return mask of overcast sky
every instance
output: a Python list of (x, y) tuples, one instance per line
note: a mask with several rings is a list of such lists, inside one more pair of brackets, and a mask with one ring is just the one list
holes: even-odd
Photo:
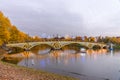
[(62, 35), (67, 34), (74, 35), (78, 35), (85, 36), (83, 35), (93, 36), (97, 36), (102, 35), (102, 36), (106, 35), (111, 36), (120, 36), (120, 1), (118, 0), (0, 0), (0, 11), (1, 11), (11, 20), (12, 24), (16, 25), (18, 28), (19, 29), (31, 35), (41, 35), (42, 33), (53, 34), (58, 34)]

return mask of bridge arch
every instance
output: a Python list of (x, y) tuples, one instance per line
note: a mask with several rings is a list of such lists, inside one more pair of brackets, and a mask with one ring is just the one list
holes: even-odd
[(33, 48), (33, 47), (38, 45), (45, 44), (55, 49), (59, 49), (67, 45), (74, 44), (78, 44), (86, 47), (91, 49), (92, 48), (94, 47), (92, 46), (98, 45), (103, 48), (103, 47), (107, 45), (98, 43), (82, 42), (70, 41), (52, 41), (50, 42), (35, 42), (23, 43), (9, 44), (6, 45), (9, 47), (19, 47), (25, 49), (29, 49)]
[(24, 48), (16, 46), (11, 46), (13, 47), (8, 47), (8, 51), (7, 49), (8, 53), (18, 53), (24, 51)]
[(31, 45), (30, 49), (34, 48), (34, 47), (42, 45), (46, 45), (52, 48), (54, 48), (54, 47), (48, 44), (43, 43), (45, 44), (39, 44)]
[(87, 49), (90, 48), (88, 46), (80, 44), (81, 43), (69, 43), (64, 45), (63, 45), (59, 48), (63, 48), (63, 47), (76, 44), (76, 45), (80, 45), (77, 47), (83, 47)]
[(88, 48), (91, 49), (92, 49), (95, 44), (95, 43), (83, 42), (69, 42), (71, 43), (64, 44), (59, 48), (61, 48), (68, 45), (73, 44), (78, 44), (87, 48), (88, 50)]
[(92, 47), (94, 49), (99, 49), (103, 48), (99, 45), (97, 44)]

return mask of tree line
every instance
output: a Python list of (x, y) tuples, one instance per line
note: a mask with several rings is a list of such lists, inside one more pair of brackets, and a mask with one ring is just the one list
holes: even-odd
[(106, 37), (99, 36), (95, 37), (91, 36), (92, 37), (84, 36), (77, 36), (73, 38), (71, 37), (66, 38), (64, 37), (59, 37), (45, 38), (41, 38), (37, 36), (36, 36), (31, 40), (36, 41), (75, 41), (88, 42), (92, 42), (105, 43), (107, 44), (108, 43), (120, 44), (120, 37), (114, 37), (104, 36)]
[(10, 19), (9, 21), (8, 17), (4, 16), (4, 15), (1, 11), (0, 14), (0, 45), (4, 44), (2, 43), (7, 43), (12, 41), (13, 42), (24, 42), (29, 38), (30, 38), (28, 35), (21, 31), (17, 29), (17, 27), (11, 24)]

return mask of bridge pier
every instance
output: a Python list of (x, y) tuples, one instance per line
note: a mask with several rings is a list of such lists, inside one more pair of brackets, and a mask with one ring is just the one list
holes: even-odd
[(24, 43), (23, 49), (26, 51), (30, 51), (31, 47), (32, 46), (28, 43), (26, 43), (25, 45)]
[(23, 50), (25, 51), (30, 51), (30, 49), (28, 48), (26, 49)]

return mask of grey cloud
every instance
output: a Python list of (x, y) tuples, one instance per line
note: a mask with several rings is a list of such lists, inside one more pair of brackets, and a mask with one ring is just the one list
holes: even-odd
[(41, 33), (54, 34), (70, 34), (89, 35), (99, 35), (103, 34), (110, 35), (112, 34), (113, 35), (119, 34), (119, 30), (120, 28), (118, 27), (120, 19), (119, 12), (120, 7), (120, 3), (116, 0), (94, 0), (88, 1), (90, 0), (18, 0), (6, 1), (1, 0), (0, 3), (0, 10), (4, 12), (6, 16), (8, 16), (13, 24), (23, 31), (32, 35), (40, 35)]
[[(11, 13), (10, 16), (11, 19), (13, 23), (17, 25), (20, 29), (26, 32), (31, 34), (35, 34), (39, 35), (39, 33), (46, 32), (44, 33), (53, 34), (64, 34), (75, 33), (75, 31), (79, 29), (80, 30), (76, 32), (82, 34), (83, 28), (83, 24), (82, 26), (83, 22), (82, 17), (79, 15), (78, 15), (71, 13), (68, 11), (67, 10), (64, 4), (63, 5), (61, 1), (57, 2), (56, 0), (50, 0), (52, 1), (46, 0), (42, 1), (39, 2), (38, 0), (38, 3), (33, 4), (29, 3), (35, 7), (29, 7), (30, 5), (21, 4), (21, 2), (19, 1), (16, 3), (20, 2), (19, 3), (18, 5), (13, 5), (15, 6), (12, 5), (10, 9), (8, 7), (8, 11), (5, 11), (7, 13)], [(39, 7), (39, 3), (43, 5), (41, 5)], [(34, 6), (35, 4), (37, 5), (35, 6)], [(24, 0), (27, 1), (29, 0)], [(4, 8), (2, 9), (4, 10)]]

